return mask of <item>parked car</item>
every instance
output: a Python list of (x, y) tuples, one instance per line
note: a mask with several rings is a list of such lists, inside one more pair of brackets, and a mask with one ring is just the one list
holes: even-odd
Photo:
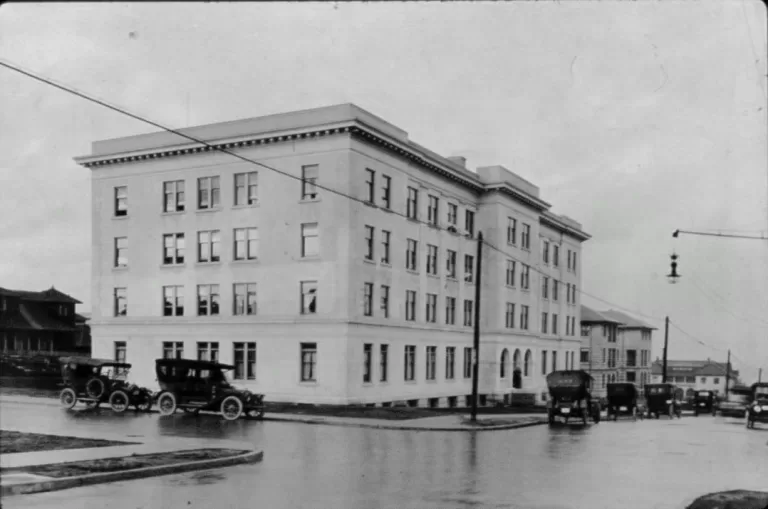
[(676, 387), (672, 384), (663, 383), (659, 384), (647, 384), (645, 387), (645, 396), (647, 408), (647, 417), (655, 416), (658, 419), (662, 415), (668, 415), (671, 419), (675, 416), (681, 419), (681, 405), (676, 396)]
[(607, 391), (607, 418), (610, 419), (612, 415), (615, 422), (619, 416), (627, 416), (632, 417), (637, 421), (638, 413), (638, 391), (636, 387), (633, 383), (608, 383), (606, 387)]
[(171, 415), (178, 409), (197, 414), (201, 411), (210, 411), (219, 412), (226, 420), (235, 420), (241, 416), (262, 417), (264, 413), (264, 395), (236, 388), (227, 379), (225, 373), (236, 368), (232, 366), (215, 362), (184, 359), (156, 359), (157, 380), (161, 389), (156, 398), (160, 413), (164, 415)]
[(765, 382), (761, 383), (756, 383), (751, 386), (752, 400), (748, 408), (747, 424), (747, 428), (751, 429), (754, 428), (755, 423), (768, 423), (768, 383)]
[(559, 419), (563, 419), (567, 425), (569, 418), (581, 419), (585, 426), (590, 417), (594, 423), (600, 423), (600, 409), (598, 401), (593, 401), (591, 395), (591, 385), (594, 380), (587, 372), (579, 370), (567, 370), (565, 371), (555, 371), (547, 375), (546, 379), (550, 396), (548, 403), (548, 421), (551, 426)]
[(152, 408), (152, 392), (146, 388), (139, 387), (126, 381), (126, 376), (132, 364), (116, 362), (111, 360), (80, 357), (61, 357), (60, 361), (63, 380), (63, 388), (60, 394), (60, 403), (64, 408), (71, 409), (80, 401), (90, 407), (97, 408), (103, 403), (109, 403), (113, 410), (117, 412), (123, 412), (132, 404), (137, 410), (148, 411)]
[(744, 418), (747, 414), (748, 409), (752, 394), (751, 388), (744, 386), (736, 386), (729, 390), (728, 394), (723, 400), (718, 403), (714, 413), (718, 413), (723, 416), (731, 417)]
[(702, 413), (710, 413), (715, 416), (716, 410), (717, 399), (713, 391), (705, 390), (698, 390), (694, 392), (693, 407), (694, 415), (697, 416)]

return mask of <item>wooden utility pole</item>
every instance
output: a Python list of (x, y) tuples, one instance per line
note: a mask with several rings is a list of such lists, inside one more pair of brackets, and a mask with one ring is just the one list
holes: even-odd
[(482, 266), (482, 253), (483, 237), (482, 232), (478, 232), (477, 257), (477, 275), (475, 283), (474, 336), (473, 360), (472, 373), (473, 377), (472, 386), (472, 398), (471, 421), (476, 423), (477, 417), (478, 395), (479, 371), (479, 357), (480, 335), (480, 310)]
[(725, 392), (725, 396), (727, 399), (729, 389), (730, 373), (730, 350), (728, 350), (728, 354), (726, 368)]
[(663, 383), (667, 383), (667, 354), (668, 346), (669, 324), (669, 318), (668, 315), (665, 319), (665, 336), (663, 352), (662, 382)]
[(761, 383), (762, 375), (762, 368), (759, 368), (758, 379), (758, 383)]

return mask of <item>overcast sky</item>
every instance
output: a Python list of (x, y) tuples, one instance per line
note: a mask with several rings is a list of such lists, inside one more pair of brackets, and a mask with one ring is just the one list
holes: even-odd
[[(0, 58), (172, 127), (217, 122), (352, 101), (407, 131), (411, 139), (443, 155), (466, 155), (470, 167), (501, 164), (536, 184), (555, 211), (578, 219), (593, 238), (584, 244), (582, 289), (614, 306), (583, 296), (583, 303), (600, 310), (619, 306), (642, 315), (656, 327), (654, 357), (661, 355), (664, 315), (693, 338), (670, 328), (670, 358), (724, 358), (731, 347), (735, 365), (753, 382), (759, 365), (768, 372), (768, 241), (670, 235), (676, 229), (768, 234), (768, 162), (766, 158), (766, 11), (761, 1), (570, 2), (306, 4), (6, 4), (0, 7)], [(0, 286), (35, 291), (54, 286), (82, 300), (81, 312), (90, 310), (90, 172), (71, 159), (89, 153), (91, 141), (149, 132), (155, 129), (0, 67)], [(681, 283), (668, 285), (669, 256), (674, 248), (680, 256)]]

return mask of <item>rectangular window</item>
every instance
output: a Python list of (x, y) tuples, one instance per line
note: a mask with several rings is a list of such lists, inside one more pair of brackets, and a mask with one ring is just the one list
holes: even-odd
[(552, 315), (552, 334), (557, 336), (558, 332), (558, 315), (554, 313)]
[(428, 198), (428, 223), (434, 225), (438, 225), (439, 203), (439, 198), (435, 196), (430, 195)]
[(456, 279), (456, 266), (457, 252), (450, 249), (446, 251), (446, 273), (448, 278)]
[(391, 193), (391, 177), (382, 174), (382, 202), (381, 206), (386, 209), (391, 209), (391, 199), (390, 201)]
[(219, 285), (214, 284), (212, 285), (198, 285), (198, 316), (205, 316), (210, 315), (212, 316), (219, 315)]
[(465, 255), (464, 260), (464, 281), (468, 283), (473, 283), (474, 279), (474, 257), (471, 255)]
[(548, 313), (546, 312), (542, 312), (541, 315), (541, 333), (546, 334), (548, 333)]
[(448, 325), (455, 325), (456, 297), (446, 297), (445, 323)]
[(556, 267), (560, 266), (559, 265), (559, 255), (560, 249), (559, 245), (555, 244), (554, 246), (553, 244), (553, 265)]
[(207, 361), (218, 362), (219, 358), (219, 342), (198, 342), (197, 345), (198, 356), (197, 359), (201, 361)]
[(542, 278), (542, 298), (544, 299), (548, 299), (549, 297), (549, 278), (544, 276)]
[(388, 285), (381, 285), (381, 297), (380, 306), (383, 318), (388, 318), (389, 314), (389, 290), (390, 290)]
[(233, 315), (257, 315), (257, 285), (254, 283), (238, 283), (233, 285), (234, 291), (234, 306)]
[(319, 255), (319, 246), (318, 223), (307, 223), (301, 225), (302, 242), (301, 249), (301, 257), (311, 257)]
[(513, 260), (506, 260), (506, 286), (515, 286), (515, 280), (516, 262)]
[(233, 345), (233, 356), (235, 369), (234, 372), (234, 379), (243, 380), (254, 380), (256, 377), (256, 342), (235, 342)]
[(366, 282), (364, 285), (364, 296), (363, 300), (364, 312), (363, 310), (364, 316), (373, 316), (372, 310), (373, 306), (372, 302), (373, 300), (373, 283)]
[(405, 316), (406, 321), (415, 321), (416, 299), (416, 291), (410, 290), (406, 290)]
[(572, 266), (571, 270), (575, 273), (577, 270), (577, 253), (575, 252), (573, 252), (572, 257)]
[(507, 236), (507, 244), (516, 244), (517, 240), (517, 220), (514, 218), (508, 217)]
[(202, 231), (198, 232), (198, 262), (216, 262), (220, 261), (220, 231), (216, 230), (211, 231)]
[(426, 321), (430, 323), (436, 323), (436, 314), (437, 294), (426, 294)]
[(127, 316), (127, 293), (126, 288), (114, 288), (114, 316)]
[(374, 230), (375, 230), (373, 226), (365, 225), (365, 259), (373, 261), (374, 257)]
[(118, 237), (114, 239), (114, 267), (127, 267), (128, 262), (127, 259), (127, 237)]
[(381, 233), (381, 246), (382, 248), (381, 263), (386, 264), (390, 264), (390, 239), (391, 235), (390, 231), (382, 230)]
[(373, 344), (363, 344), (363, 383), (371, 383), (372, 379), (372, 352)]
[(164, 191), (164, 201), (163, 212), (170, 212), (185, 211), (185, 184), (183, 180), (179, 180), (177, 181), (168, 181), (163, 183)]
[(418, 190), (412, 187), (408, 187), (407, 210), (407, 217), (411, 219), (418, 219)]
[(436, 356), (437, 346), (426, 346), (426, 380), (436, 380)]
[(465, 379), (472, 378), (472, 373), (473, 367), (472, 369), (473, 349), (470, 347), (464, 347), (463, 372), (463, 376)]
[(572, 304), (576, 304), (576, 295), (577, 293), (576, 284), (572, 284), (572, 297), (571, 302)]
[(455, 378), (455, 355), (456, 347), (446, 347), (445, 368), (445, 377), (448, 381)]
[(548, 265), (550, 257), (549, 254), (550, 242), (546, 239), (542, 241), (542, 257), (543, 263)]
[(183, 342), (163, 342), (163, 359), (183, 359)]
[(406, 268), (410, 270), (417, 270), (417, 257), (418, 241), (411, 239), (407, 239), (406, 258)]
[(301, 372), (301, 382), (311, 382), (316, 381), (317, 343), (301, 343), (300, 346)]
[(582, 350), (580, 353), (580, 362), (583, 363), (588, 363), (589, 361), (589, 350)]
[(530, 249), (530, 239), (531, 229), (530, 225), (523, 223), (523, 228), (521, 238), (521, 244), (522, 248), (526, 249)]
[(164, 306), (164, 316), (183, 316), (184, 312), (183, 286), (163, 286)]
[(127, 355), (127, 343), (124, 341), (114, 341), (114, 358), (115, 362), (120, 363), (126, 363)]
[(406, 345), (404, 353), (404, 381), (413, 381), (415, 378), (415, 367), (416, 345)]
[(510, 329), (514, 328), (515, 312), (515, 304), (507, 302), (506, 304), (505, 323), (506, 328)]
[(547, 373), (547, 351), (543, 349), (541, 357), (541, 373), (544, 375), (548, 374)]
[(372, 203), (370, 204), (375, 204), (375, 171), (371, 169), (366, 169), (366, 178), (367, 198), (367, 202)]
[(301, 297), (301, 314), (316, 314), (317, 296), (317, 281), (303, 281), (300, 283)]
[(163, 262), (166, 265), (179, 264), (183, 264), (184, 262), (185, 240), (184, 233), (176, 233), (174, 234), (164, 234), (163, 237), (164, 255)]
[(558, 301), (559, 297), (559, 282), (557, 279), (553, 279), (552, 288), (552, 300), (554, 301)]
[(319, 176), (319, 165), (307, 165), (302, 167), (302, 200), (315, 200), (318, 196), (317, 183)]
[(210, 177), (203, 177), (198, 179), (198, 209), (212, 209), (220, 206), (220, 179), (217, 175)]
[(556, 371), (557, 369), (557, 353), (558, 352), (554, 351), (552, 353), (552, 371)]
[(127, 216), (127, 186), (119, 186), (114, 188), (115, 189), (114, 200), (114, 215), (118, 217)]
[(457, 224), (458, 211), (458, 207), (456, 204), (448, 203), (447, 209), (447, 223), (455, 227)]
[(530, 268), (528, 265), (522, 264), (521, 271), (521, 289), (529, 289), (530, 275)]
[(236, 228), (234, 231), (234, 260), (258, 259), (259, 236), (257, 228)]
[(464, 303), (464, 326), (469, 326), (469, 327), (473, 326), (473, 301), (465, 298)]
[(473, 237), (475, 229), (475, 213), (469, 210), (465, 210), (465, 229), (469, 237)]
[(388, 382), (388, 354), (389, 350), (387, 344), (381, 344), (380, 347), (380, 382)]
[(258, 172), (249, 172), (247, 173), (239, 173), (234, 175), (235, 191), (235, 204), (236, 206), (257, 204), (258, 198)]
[(637, 366), (637, 351), (635, 350), (627, 350), (626, 353), (626, 366), (630, 367), (634, 367)]
[(437, 275), (438, 248), (437, 246), (428, 244), (427, 247), (427, 274)]
[(521, 330), (528, 330), (529, 318), (529, 305), (521, 305), (520, 326)]

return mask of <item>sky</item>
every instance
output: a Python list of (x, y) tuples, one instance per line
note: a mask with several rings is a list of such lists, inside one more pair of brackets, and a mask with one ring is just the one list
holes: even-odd
[[(593, 237), (582, 246), (582, 303), (599, 310), (613, 308), (631, 312), (655, 327), (653, 357), (661, 356), (665, 316), (670, 316), (669, 358), (725, 360), (728, 349), (747, 383), (754, 381), (761, 366), (768, 381), (768, 241), (685, 235), (672, 239), (674, 229), (768, 236), (768, 166), (766, 85), (766, 11), (760, 1), (605, 1), (342, 3), (3, 4), (0, 8), (0, 59), (174, 128), (352, 102), (407, 131), (410, 139), (442, 155), (465, 155), (469, 169), (499, 163), (537, 185), (554, 212), (576, 218)], [(73, 157), (89, 154), (92, 141), (152, 132), (157, 129), (0, 67), (0, 287), (40, 290), (54, 286), (84, 302), (77, 310), (90, 311), (90, 171), (74, 163)], [(679, 284), (667, 283), (672, 250), (679, 254)]]

